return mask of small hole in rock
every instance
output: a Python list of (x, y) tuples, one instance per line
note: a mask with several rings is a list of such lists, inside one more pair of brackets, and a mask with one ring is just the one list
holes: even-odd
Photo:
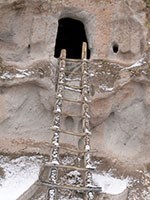
[(94, 96), (95, 94), (95, 89), (94, 85), (91, 85), (91, 89), (90, 90), (91, 96)]
[(28, 50), (28, 55), (30, 53), (31, 49), (31, 45), (29, 44), (27, 48)]
[(74, 121), (72, 117), (71, 116), (67, 116), (65, 119), (65, 124), (66, 130), (69, 130), (67, 131), (71, 130), (70, 131), (73, 130), (74, 125)]
[(111, 112), (110, 115), (110, 117), (114, 118), (115, 116), (115, 112)]
[(119, 49), (119, 47), (117, 43), (113, 43), (112, 48), (114, 53), (118, 53)]

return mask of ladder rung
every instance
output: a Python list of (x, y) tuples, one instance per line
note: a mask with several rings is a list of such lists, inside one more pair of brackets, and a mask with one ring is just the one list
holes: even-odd
[(76, 72), (72, 72), (68, 70), (66, 70), (64, 71), (70, 74), (79, 75), (81, 76), (81, 74)]
[(64, 89), (76, 92), (80, 92), (80, 94), (82, 90), (80, 89), (73, 88), (69, 86), (65, 86)]
[(80, 117), (81, 119), (82, 115), (75, 115), (68, 113), (62, 112), (62, 114), (67, 116), (74, 117)]
[(63, 130), (60, 131), (66, 134), (71, 135), (72, 135), (80, 137), (82, 137), (87, 136), (83, 133), (75, 133)]
[(81, 63), (82, 59), (72, 59), (66, 58), (66, 61), (75, 62), (76, 62), (76, 63), (80, 61)]
[[(74, 170), (83, 171), (87, 171), (90, 169), (79, 167), (73, 166), (69, 165), (71, 166), (65, 165), (59, 165), (61, 164), (57, 165), (56, 165), (52, 163), (47, 163), (46, 162), (45, 167), (50, 167), (63, 168)], [(94, 168), (92, 169), (91, 167), (91, 170), (94, 170)]]
[[(58, 145), (58, 146), (53, 145), (55, 144), (51, 144), (51, 147), (56, 147), (60, 149), (63, 149), (69, 152), (79, 153), (80, 154), (88, 152), (86, 150), (81, 150), (73, 149), (62, 146)], [(93, 153), (97, 152), (97, 150), (95, 149), (91, 149), (89, 152), (90, 154)]]
[(86, 102), (91, 103), (91, 100), (88, 99), (83, 101), (84, 100), (79, 100), (65, 99), (63, 98), (64, 101), (67, 101), (75, 103), (84, 103), (84, 102), (88, 103)]
[[(80, 153), (84, 153), (85, 151), (76, 150), (76, 149), (67, 148), (63, 146), (62, 146), (58, 145), (60, 146), (56, 146), (58, 147), (56, 148), (63, 149), (69, 152)], [(51, 147), (56, 147), (54, 144), (51, 144)]]
[(66, 134), (75, 136), (80, 137), (82, 137), (87, 136), (83, 133), (76, 133), (69, 131), (68, 131), (61, 129), (57, 128), (59, 129), (56, 129), (52, 127), (50, 129), (54, 131), (58, 131), (63, 133)]
[(88, 187), (78, 186), (80, 187), (75, 186), (63, 185), (55, 185), (45, 181), (42, 181), (41, 183), (46, 186), (51, 187), (49, 188), (54, 188), (68, 190), (83, 191), (83, 192), (88, 191), (102, 192), (102, 188), (100, 187), (94, 186)]
[(64, 86), (72, 89), (82, 89), (82, 87), (81, 86), (77, 86), (65, 84)]
[(81, 78), (69, 78), (65, 77), (65, 80), (69, 82), (74, 81), (81, 81)]
[(66, 134), (70, 135), (79, 136), (77, 137), (82, 137), (87, 136), (83, 133), (76, 133), (68, 131), (66, 131), (62, 129), (60, 131)]
[(76, 103), (82, 103), (83, 101), (76, 100), (66, 99), (62, 99), (65, 101)]

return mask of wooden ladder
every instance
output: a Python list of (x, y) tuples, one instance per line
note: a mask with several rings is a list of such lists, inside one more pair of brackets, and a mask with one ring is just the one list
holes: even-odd
[[(75, 86), (71, 86), (66, 84), (66, 73), (68, 73), (66, 66), (67, 59), (66, 58), (66, 50), (63, 49), (61, 52), (59, 66), (58, 81), (57, 86), (55, 106), (54, 113), (54, 118), (53, 125), (50, 129), (53, 131), (53, 135), (51, 145), (51, 149), (49, 162), (46, 163), (46, 166), (49, 167), (49, 171), (48, 180), (41, 180), (42, 184), (48, 187), (47, 194), (47, 200), (58, 200), (58, 190), (74, 190), (83, 193), (83, 200), (91, 200), (95, 199), (95, 196), (98, 192), (99, 196), (101, 192), (101, 187), (93, 186), (92, 183), (92, 171), (95, 170), (92, 163), (91, 158), (92, 151), (90, 141), (91, 134), (90, 127), (89, 99), (89, 79), (88, 66), (89, 68), (87, 57), (87, 45), (84, 41), (82, 48), (82, 57), (80, 66), (81, 68), (81, 82), (79, 87)], [(83, 150), (69, 149), (68, 151), (76, 152), (83, 155), (81, 158), (83, 162), (83, 166), (64, 165), (60, 163), (60, 149), (64, 147), (60, 147), (60, 136), (62, 133), (68, 135), (75, 136), (80, 138), (84, 138), (84, 145)], [(81, 133), (76, 133), (63, 129), (61, 125), (61, 119), (63, 115), (63, 101), (76, 103), (80, 105), (81, 107), (82, 130)], [(60, 169), (76, 170), (81, 172), (83, 180), (83, 186), (79, 185), (73, 186), (75, 185), (61, 185), (58, 180), (58, 174)], [(80, 93), (82, 98), (78, 101), (64, 98), (64, 90), (72, 90)]]

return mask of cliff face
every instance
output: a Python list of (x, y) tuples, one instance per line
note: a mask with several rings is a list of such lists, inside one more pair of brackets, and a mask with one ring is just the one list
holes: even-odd
[[(146, 4), (141, 0), (136, 1), (130, 0), (125, 1), (123, 0), (116, 1), (110, 0), (99, 0), (95, 1), (85, 0), (86, 1), (81, 0), (77, 1), (73, 0), (32, 0), (11, 0), (6, 1), (0, 0), (0, 21), (1, 25), (0, 30), (0, 51), (1, 57), (10, 62), (13, 62), (18, 65), (23, 67), (27, 67), (35, 61), (42, 59), (47, 60), (54, 57), (54, 49), (58, 26), (58, 19), (65, 17), (69, 17), (80, 20), (84, 24), (91, 54), (91, 59), (107, 59), (126, 64), (130, 64), (136, 61), (143, 53), (146, 47), (146, 43), (147, 27), (145, 26), (146, 22)], [(117, 45), (119, 49), (118, 53), (113, 52), (113, 45)]]
[[(150, 46), (149, 15), (149, 4), (141, 0), (130, 0), (124, 1), (102, 0), (96, 1), (84, 0), (58, 0), (50, 1), (34, 0), (30, 1), (26, 0), (0, 0), (0, 98), (0, 150), (7, 152), (11, 151), (16, 152), (20, 151), (47, 153), (49, 147), (51, 135), (50, 127), (52, 123), (56, 80), (57, 60), (54, 56), (54, 51), (57, 34), (58, 22), (59, 18), (70, 17), (82, 21), (84, 25), (89, 45), (91, 51), (90, 66), (91, 102), (90, 106), (91, 112), (91, 127), (93, 131), (92, 144), (98, 151), (99, 156), (105, 155), (109, 157), (114, 157), (121, 161), (131, 164), (142, 164), (150, 162), (149, 154), (150, 150), (149, 140), (150, 140), (149, 122), (150, 118), (150, 91), (149, 50)], [(64, 118), (64, 126), (69, 129), (80, 130), (80, 119), (70, 117), (70, 112), (76, 114), (77, 110), (73, 104), (65, 104), (66, 114)], [(72, 145), (82, 145), (82, 141), (74, 140), (70, 137), (64, 138), (63, 144), (67, 141)], [(117, 45), (118, 51), (114, 52), (114, 45)], [(138, 60), (140, 61), (135, 65), (131, 65)], [(72, 71), (77, 70), (73, 65)], [(79, 97), (74, 94), (75, 99)]]

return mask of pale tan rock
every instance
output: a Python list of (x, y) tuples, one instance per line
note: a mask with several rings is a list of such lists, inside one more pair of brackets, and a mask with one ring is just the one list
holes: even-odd
[(146, 87), (145, 88), (145, 94), (144, 103), (147, 105), (145, 106), (149, 106), (150, 104), (150, 87), (148, 86)]
[[(89, 43), (89, 47), (91, 51), (91, 59), (108, 59), (126, 64), (130, 64), (136, 61), (143, 53), (146, 47), (146, 39), (148, 30), (145, 25), (146, 19), (144, 10), (145, 4), (142, 0), (134, 1), (130, 0), (126, 1), (122, 0), (116, 1), (115, 0), (107, 1), (103, 0), (99, 1), (86, 1), (78, 0), (80, 1), (71, 0), (41, 1), (16, 0), (18, 1), (7, 1), (0, 0), (0, 21), (1, 25), (0, 30), (0, 53), (3, 58), (9, 62), (15, 62), (15, 64), (25, 67), (37, 60), (43, 59), (48, 60), (49, 58), (53, 59), (58, 26), (58, 19), (65, 17), (69, 17), (80, 20), (85, 25), (85, 29)], [(114, 43), (115, 43), (119, 46), (118, 53), (114, 53), (112, 48)]]
[[(125, 160), (128, 164), (134, 165), (144, 163), (149, 163), (148, 152), (150, 152), (150, 146), (148, 142), (150, 138), (150, 134), (148, 126), (150, 118), (149, 117), (149, 106), (145, 106), (143, 99), (144, 99), (144, 93), (143, 88), (140, 84), (136, 83), (130, 83), (122, 88), (120, 91), (117, 91), (114, 97), (112, 112), (103, 123), (103, 126), (96, 127), (97, 130), (99, 130), (99, 134), (103, 136), (103, 140), (99, 140), (102, 142), (99, 142), (98, 137), (93, 138), (93, 145), (101, 152), (105, 151), (106, 155), (108, 153), (116, 157), (120, 160), (124, 162)], [(132, 159), (132, 164), (130, 162)], [(95, 130), (94, 133), (95, 135)]]
[(90, 109), (91, 121), (92, 125), (94, 126), (101, 123), (107, 119), (107, 118), (111, 112), (112, 108), (113, 100), (113, 98), (109, 98), (99, 99), (95, 98), (90, 105)]
[[(40, 77), (35, 73), (32, 77), (8, 79), (0, 81), (0, 151), (7, 152), (26, 152), (49, 153), (50, 142), (52, 135), (51, 127), (53, 120), (54, 101), (57, 77), (55, 73), (58, 66), (58, 62), (54, 55), (54, 51), (58, 25), (58, 19), (65, 17), (69, 17), (80, 20), (84, 23), (91, 51), (91, 59), (101, 59), (112, 60), (116, 63), (120, 63), (129, 65), (140, 59), (147, 48), (146, 44), (148, 29), (145, 25), (146, 20), (145, 3), (141, 0), (136, 1), (130, 0), (126, 1), (120, 0), (80, 1), (72, 0), (40, 1), (30, 0), (0, 0), (0, 61), (0, 72), (13, 66), (13, 70), (17, 68), (32, 70), (33, 66), (37, 68), (37, 71), (41, 70)], [(94, 89), (90, 104), (92, 139), (91, 141), (92, 147), (98, 150), (97, 156), (104, 156), (113, 157), (120, 161), (131, 166), (135, 165), (139, 166), (150, 162), (150, 147), (149, 143), (150, 137), (149, 127), (150, 113), (149, 107), (150, 103), (150, 95), (149, 82), (144, 75), (140, 78), (134, 79), (130, 71), (122, 69), (111, 87), (113, 91), (100, 91), (100, 84), (96, 82), (92, 83)], [(80, 133), (81, 131), (81, 118), (77, 117), (81, 112), (81, 108), (73, 103), (64, 103), (64, 107), (63, 128)], [(83, 147), (83, 140), (62, 134), (62, 143), (66, 145)], [(64, 94), (64, 98), (69, 98), (73, 100), (81, 100), (81, 96), (75, 92), (70, 92)], [(49, 62), (50, 75), (43, 74), (42, 70), (47, 62)], [(118, 44), (119, 49), (117, 53), (113, 53), (112, 44)], [(70, 65), (70, 71), (74, 66)]]

